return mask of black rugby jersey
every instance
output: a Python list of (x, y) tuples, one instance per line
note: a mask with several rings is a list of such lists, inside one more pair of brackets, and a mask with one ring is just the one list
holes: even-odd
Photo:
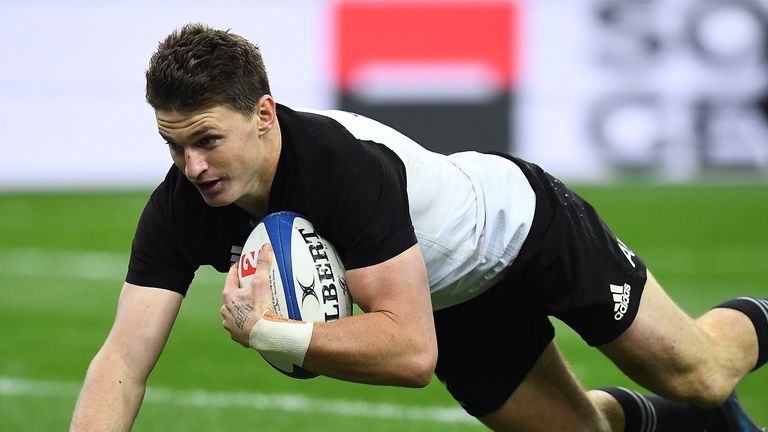
[[(383, 262), (417, 243), (409, 213), (405, 166), (397, 155), (384, 145), (370, 141), (359, 140), (334, 119), (322, 115), (295, 111), (278, 104), (277, 113), (282, 135), (282, 146), (275, 178), (269, 194), (268, 213), (285, 210), (302, 213), (313, 223), (318, 233), (330, 241), (337, 249), (347, 269), (359, 268)], [(140, 218), (133, 242), (126, 282), (136, 285), (163, 288), (185, 294), (199, 265), (210, 265), (222, 272), (229, 271), (233, 254), (238, 255), (257, 220), (234, 204), (217, 208), (208, 206), (197, 190), (176, 167), (172, 166), (163, 181), (152, 194)]]

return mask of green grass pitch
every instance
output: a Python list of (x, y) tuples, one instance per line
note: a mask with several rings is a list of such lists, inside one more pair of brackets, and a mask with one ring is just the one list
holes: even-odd
[[(0, 194), (0, 431), (44, 431), (65, 429), (87, 365), (111, 328), (135, 222), (149, 193), (128, 193)], [(150, 389), (135, 426), (136, 431), (290, 430), (379, 431), (472, 431), (484, 429), (461, 413), (437, 380), (420, 390), (350, 384), (321, 377), (306, 381), (288, 379), (270, 368), (257, 354), (231, 342), (222, 327), (218, 312), (223, 277), (208, 269), (201, 270), (185, 302), (165, 351), (150, 379)], [(768, 186), (660, 187), (575, 187), (595, 205), (617, 234), (644, 259), (671, 296), (693, 316), (724, 300), (745, 294), (768, 297)], [(638, 389), (594, 349), (589, 348), (570, 329), (557, 323), (558, 341), (578, 377), (589, 387), (620, 385)], [(738, 389), (742, 401), (755, 420), (768, 427), (768, 367), (748, 377)]]

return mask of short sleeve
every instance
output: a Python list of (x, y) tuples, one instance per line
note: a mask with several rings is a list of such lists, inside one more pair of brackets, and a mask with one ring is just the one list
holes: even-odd
[(402, 161), (386, 146), (372, 142), (361, 142), (362, 146), (360, 158), (350, 167), (349, 175), (345, 177), (344, 185), (339, 188), (346, 191), (339, 196), (338, 217), (343, 222), (338, 225), (344, 247), (341, 254), (346, 266), (351, 269), (373, 265), (388, 260), (409, 248), (417, 242), (409, 212), (406, 171)]
[(197, 266), (185, 260), (173, 240), (170, 210), (168, 206), (169, 201), (165, 195), (167, 184), (163, 183), (155, 190), (141, 215), (132, 244), (129, 264), (126, 282), (137, 285), (167, 289), (185, 295), (195, 273)]

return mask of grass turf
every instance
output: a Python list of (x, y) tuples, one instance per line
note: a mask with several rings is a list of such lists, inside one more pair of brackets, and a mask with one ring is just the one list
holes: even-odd
[[(79, 385), (89, 362), (110, 329), (124, 272), (132, 234), (148, 192), (128, 193), (0, 194), (0, 377), (66, 384), (64, 391), (29, 391), (18, 394), (0, 389), (0, 430), (60, 430), (67, 426)], [(595, 205), (615, 232), (640, 255), (675, 300), (692, 315), (699, 315), (716, 303), (744, 294), (768, 297), (768, 186), (636, 187), (574, 188)], [(367, 386), (320, 378), (307, 381), (291, 380), (276, 372), (254, 354), (229, 341), (218, 316), (221, 276), (203, 269), (191, 289), (161, 360), (150, 378), (150, 387), (182, 391), (195, 389), (232, 394), (236, 392), (293, 393), (318, 401), (351, 400), (397, 407), (456, 406), (436, 379), (424, 390)], [(135, 431), (171, 430), (200, 431), (242, 427), (251, 424), (258, 430), (368, 430), (470, 431), (483, 429), (471, 423), (444, 423), (372, 416), (304, 411), (247, 409), (240, 406), (196, 405), (146, 401), (135, 426)], [(558, 342), (575, 372), (588, 387), (621, 385), (638, 389), (594, 349), (589, 348), (571, 330), (557, 322)], [(745, 379), (738, 390), (743, 403), (756, 421), (768, 426), (768, 370), (762, 370)]]

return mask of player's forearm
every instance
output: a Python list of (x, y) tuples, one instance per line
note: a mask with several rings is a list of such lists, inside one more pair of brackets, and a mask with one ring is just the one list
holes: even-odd
[(130, 374), (122, 361), (101, 351), (91, 363), (75, 408), (70, 427), (70, 431), (130, 431), (142, 401), (145, 389), (145, 381), (134, 377)]
[(422, 387), (428, 384), (434, 371), (437, 353), (434, 331), (416, 331), (406, 328), (387, 312), (374, 312), (343, 319), (327, 324), (316, 324), (304, 362), (304, 368), (324, 375), (345, 380), (372, 384)]

